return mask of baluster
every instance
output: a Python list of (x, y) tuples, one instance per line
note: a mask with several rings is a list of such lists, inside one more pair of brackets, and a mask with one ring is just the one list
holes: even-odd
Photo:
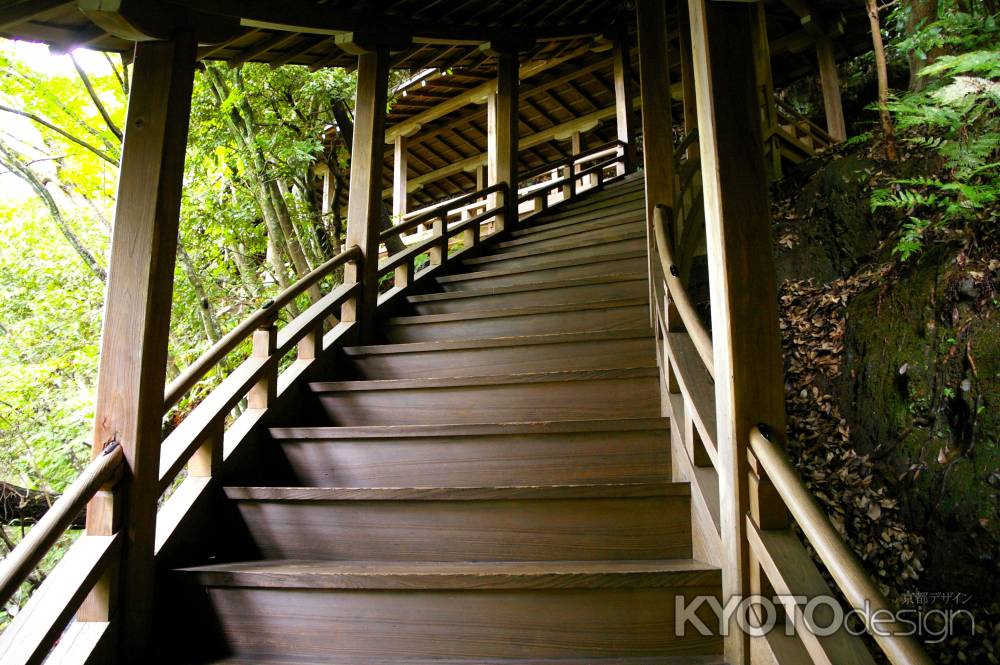
[[(359, 309), (361, 301), (358, 296), (357, 288), (352, 295), (344, 301), (341, 307), (340, 321), (344, 322), (354, 322), (358, 321)], [(357, 284), (361, 271), (361, 260), (357, 259), (353, 259), (346, 264), (344, 268), (344, 284)]]
[[(86, 517), (86, 536), (110, 536), (118, 532), (121, 527), (123, 496), (121, 487), (116, 488), (125, 472), (126, 466), (122, 464), (115, 473), (102, 487), (87, 504)], [(82, 622), (109, 622), (116, 609), (118, 592), (117, 588), (120, 570), (120, 555), (110, 562), (105, 571), (95, 584), (77, 611), (76, 620)], [(111, 445), (118, 446), (114, 441)]]
[(276, 397), (278, 365), (274, 356), (276, 350), (277, 328), (272, 321), (253, 332), (251, 358), (269, 359), (263, 375), (251, 389), (248, 396), (249, 409), (266, 409), (271, 405)]
[(434, 219), (433, 226), (433, 237), (440, 241), (429, 249), (430, 266), (437, 266), (441, 265), (447, 260), (448, 250), (448, 240), (446, 231), (447, 221), (446, 222), (447, 211)]
[(404, 288), (412, 284), (414, 276), (414, 266), (411, 260), (407, 260), (406, 262), (396, 267), (394, 273), (394, 284), (395, 288)]
[(217, 417), (207, 429), (204, 440), (191, 457), (187, 464), (188, 476), (193, 477), (210, 478), (217, 474), (222, 462), (222, 458), (224, 435), (224, 417)]
[(297, 344), (297, 360), (313, 360), (319, 356), (323, 349), (323, 335), (324, 333), (322, 317), (316, 324)]

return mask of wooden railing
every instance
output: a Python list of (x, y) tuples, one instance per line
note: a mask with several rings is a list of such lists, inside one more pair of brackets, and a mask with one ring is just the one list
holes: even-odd
[[(828, 636), (815, 634), (803, 619), (802, 609), (791, 596), (813, 598), (831, 591), (797, 535), (787, 528), (765, 528), (762, 515), (773, 508), (761, 487), (772, 488), (830, 574), (838, 591), (857, 612), (882, 652), (893, 665), (930, 665), (930, 661), (919, 643), (893, 622), (884, 620), (889, 603), (820, 508), (778, 442), (780, 438), (763, 423), (747, 433), (742, 446), (736, 445), (734, 454), (746, 456), (749, 470), (750, 505), (742, 505), (734, 487), (721, 486), (719, 470), (734, 466), (718, 446), (714, 356), (711, 337), (689, 297), (676, 260), (677, 221), (673, 210), (684, 210), (690, 223), (692, 197), (683, 190), (699, 180), (681, 175), (680, 182), (688, 183), (678, 193), (673, 206), (659, 204), (654, 207), (654, 243), (656, 255), (652, 264), (655, 319), (661, 375), (670, 406), (672, 459), (679, 478), (691, 482), (695, 558), (723, 567), (728, 534), (721, 531), (720, 504), (735, 503), (746, 517), (746, 546), (752, 567), (750, 594), (782, 595), (785, 611), (795, 627), (795, 636), (787, 636), (779, 626), (764, 638), (780, 665), (862, 663), (875, 663), (862, 641), (842, 629)], [(679, 160), (691, 143), (684, 142), (676, 154)], [(685, 164), (681, 161), (674, 170), (683, 175)]]
[[(181, 419), (162, 442), (156, 494), (161, 498), (156, 519), (156, 552), (160, 551), (232, 453), (273, 406), (277, 398), (323, 354), (351, 339), (363, 294), (356, 276), (362, 274), (362, 251), (353, 245), (274, 297), (207, 350), (166, 387), (160, 414), (165, 416), (215, 369), (224, 370), (232, 355), (249, 344), (241, 361)], [(122, 448), (112, 441), (0, 565), (0, 602), (7, 602), (87, 506), (87, 533), (79, 538), (0, 636), (0, 664), (11, 665), (42, 663), (58, 640), (58, 649), (93, 648), (110, 630), (117, 565), (122, 537), (115, 516), (123, 498), (119, 481), (128, 474)], [(379, 306), (405, 291), (418, 279), (435, 274), (440, 266), (479, 245), (486, 237), (483, 227), (513, 229), (535, 215), (533, 211), (505, 224), (495, 223), (510, 212), (506, 182), (469, 194), (423, 212), (379, 234), (382, 242), (431, 222), (432, 235), (381, 261), (378, 270), (379, 282), (391, 275), (393, 284), (378, 297)], [(521, 200), (537, 198), (557, 187), (563, 187), (563, 201), (620, 177), (624, 158), (620, 143), (615, 143), (562, 160), (546, 169), (567, 167), (573, 174), (522, 195)], [(281, 326), (282, 314), (301, 296), (328, 281), (343, 267), (346, 279), (315, 299), (307, 308)], [(457, 210), (474, 204), (483, 208), (479, 214), (449, 222)], [(594, 185), (579, 188), (579, 181), (593, 176)], [(419, 269), (418, 258), (427, 255), (427, 266)], [(234, 409), (245, 400), (246, 408), (237, 416)], [(462, 247), (451, 242), (461, 234)]]
[(773, 113), (769, 114), (770, 126), (765, 126), (765, 146), (771, 137), (777, 138), (782, 155), (794, 161), (800, 161), (804, 158), (815, 154), (838, 143), (827, 131), (797, 111), (794, 107), (775, 95)]
[[(0, 606), (5, 605), (29, 577), (35, 568), (66, 533), (89, 502), (96, 500), (102, 515), (88, 515), (88, 533), (76, 540), (0, 637), (0, 653), (5, 664), (40, 662), (60, 637), (73, 616), (88, 600), (88, 594), (101, 592), (95, 589), (116, 567), (123, 537), (113, 519), (116, 507), (114, 489), (122, 476), (124, 455), (120, 446), (112, 441), (85, 469), (0, 565)], [(97, 621), (90, 625), (99, 636), (107, 627), (105, 622)], [(82, 622), (79, 629), (90, 628)]]

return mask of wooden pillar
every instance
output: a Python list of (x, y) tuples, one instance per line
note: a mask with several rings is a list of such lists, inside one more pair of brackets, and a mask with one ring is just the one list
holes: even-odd
[(384, 133), (388, 80), (388, 47), (380, 47), (361, 53), (358, 57), (357, 87), (346, 236), (346, 247), (357, 245), (361, 250), (363, 258), (360, 272), (355, 264), (349, 264), (345, 270), (345, 283), (359, 280), (362, 284), (361, 293), (353, 308), (345, 306), (341, 320), (359, 322), (359, 337), (364, 343), (372, 338), (378, 287), (379, 232), (381, 219), (382, 175), (384, 152)]
[[(675, 173), (673, 157), (672, 106), (668, 53), (669, 37), (667, 22), (667, 0), (637, 0), (637, 18), (639, 49), (640, 91), (642, 100), (643, 146), (646, 204), (648, 271), (653, 276), (652, 263), (654, 252), (653, 209), (658, 204), (666, 205), (672, 212), (675, 201)], [(680, 237), (675, 229), (674, 237)], [(650, 291), (651, 300), (655, 294)]]
[(197, 43), (191, 34), (182, 34), (171, 40), (138, 42), (134, 54), (133, 87), (129, 97), (112, 239), (109, 275), (104, 309), (93, 442), (96, 456), (113, 439), (123, 447), (128, 469), (123, 489), (124, 535), (120, 584), (120, 609), (123, 662), (142, 662), (151, 632), (156, 512), (159, 495), (159, 463), (170, 314), (184, 164)]
[(505, 226), (515, 224), (517, 220), (517, 185), (518, 139), (518, 94), (519, 70), (517, 51), (505, 50), (497, 52), (497, 91), (488, 98), (488, 173), (490, 186), (505, 181), (509, 186), (509, 193), (505, 200), (505, 214), (497, 220), (496, 231), (502, 231)]
[(396, 136), (394, 143), (394, 150), (393, 207), (393, 215), (397, 223), (407, 213), (407, 140), (405, 136)]
[[(679, 45), (683, 111), (685, 135), (697, 129), (697, 115), (691, 45), (690, 24), (688, 14), (687, 0), (678, 0), (679, 29), (678, 41)], [(696, 154), (698, 149), (697, 144), (691, 144), (686, 155), (690, 158)]]
[(771, 67), (770, 46), (767, 29), (764, 0), (758, 0), (753, 4), (754, 22), (754, 29), (752, 33), (752, 44), (763, 131), (763, 141), (772, 179), (778, 180), (782, 177), (781, 144), (777, 131), (777, 118), (775, 94)]
[[(749, 564), (745, 521), (750, 508), (747, 452), (749, 431), (758, 422), (767, 422), (777, 434), (785, 431), (783, 375), (774, 266), (770, 233), (770, 216), (752, 42), (755, 17), (752, 5), (708, 0), (689, 0), (705, 210), (714, 354), (722, 546), (723, 599), (749, 591)], [(726, 663), (749, 664), (749, 639), (733, 621), (724, 643)], [(761, 505), (759, 518), (766, 529), (783, 522), (779, 511), (766, 501)]]
[(627, 33), (615, 40), (613, 48), (613, 60), (614, 82), (617, 128), (617, 139), (625, 144), (624, 155), (624, 173), (632, 173), (636, 168), (636, 152), (634, 127), (635, 123), (635, 114), (633, 109), (632, 76), (631, 57)]
[(816, 41), (816, 52), (821, 82), (828, 133), (838, 141), (844, 141), (847, 137), (839, 79), (833, 47), (832, 39), (827, 36), (821, 36)]

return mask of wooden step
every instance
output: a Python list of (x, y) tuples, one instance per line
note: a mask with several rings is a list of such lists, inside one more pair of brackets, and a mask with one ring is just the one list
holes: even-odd
[(225, 487), (226, 496), (235, 503), (263, 559), (372, 560), (388, 561), (575, 560), (614, 560), (690, 558), (690, 491), (687, 483), (615, 484), (424, 488)]
[(352, 379), (389, 379), (496, 375), (500, 374), (656, 366), (656, 354), (651, 332), (647, 327), (629, 330), (555, 334), (472, 340), (459, 340), (349, 347), (343, 349), (345, 360), (340, 366), (351, 371)]
[(582, 305), (574, 304), (510, 309), (497, 312), (448, 314), (386, 318), (380, 330), (387, 342), (402, 343), (448, 340), (477, 339), (559, 333), (633, 329), (649, 324), (648, 298), (600, 301)]
[(574, 224), (561, 225), (555, 228), (543, 229), (536, 229), (507, 241), (498, 243), (494, 246), (498, 248), (504, 248), (527, 245), (544, 240), (550, 240), (558, 238), (577, 237), (592, 233), (633, 226), (637, 223), (641, 225), (645, 224), (645, 211), (640, 209), (625, 213), (605, 216), (595, 220), (585, 221), (578, 221)]
[(271, 429), (269, 433), (283, 452), (300, 484), (314, 486), (377, 486), (451, 487), (475, 484), (489, 485), (584, 484), (644, 482), (663, 482), (670, 478), (669, 421), (661, 418), (588, 421), (558, 421), (488, 425), (446, 425), (294, 428)]
[(658, 657), (707, 655), (721, 651), (721, 640), (688, 630), (683, 638), (674, 636), (675, 598), (720, 594), (720, 571), (696, 562), (684, 560), (639, 562), (503, 563), (488, 561), (459, 566), (445, 563), (414, 564), (302, 562), (247, 563), (185, 570), (174, 573), (184, 583), (204, 584), (204, 595), (216, 613), (224, 638), (233, 651), (246, 657), (312, 658), (324, 663), (408, 664), (561, 663), (658, 663)]
[(610, 255), (571, 260), (554, 260), (526, 269), (517, 268), (507, 269), (500, 268), (438, 276), (434, 279), (444, 291), (490, 288), (602, 275), (635, 272), (645, 272), (647, 268), (646, 252), (642, 250)]
[(330, 424), (342, 426), (519, 422), (534, 421), (642, 417), (656, 417), (660, 415), (658, 372), (654, 367), (628, 369), (588, 370), (472, 377), (325, 382), (309, 383), (310, 388), (318, 397)]
[(475, 270), (523, 268), (535, 267), (553, 261), (566, 261), (599, 257), (635, 251), (645, 251), (647, 241), (644, 232), (633, 232), (614, 239), (598, 239), (591, 242), (574, 242), (548, 247), (544, 250), (509, 252), (489, 254), (481, 257), (466, 259), (462, 263), (465, 268)]
[[(700, 656), (650, 656), (630, 657), (542, 658), (506, 658), (444, 659), (436, 658), (428, 659), (404, 657), (400, 658), (378, 658), (377, 665), (725, 665), (722, 655), (704, 655)], [(216, 660), (211, 660), (209, 665), (376, 665), (369, 657), (343, 658), (335, 656), (297, 657), (285, 655), (247, 654)], [(205, 665), (204, 660), (179, 662)], [(179, 661), (171, 660), (162, 665), (178, 665)]]
[(626, 239), (645, 236), (645, 222), (637, 219), (627, 224), (619, 224), (603, 228), (582, 231), (578, 233), (565, 233), (549, 237), (520, 239), (524, 241), (512, 244), (492, 247), (489, 256), (507, 256), (512, 255), (521, 256), (558, 249), (596, 245), (605, 242), (614, 242)]
[(419, 315), (500, 310), (511, 307), (533, 307), (557, 304), (565, 305), (617, 299), (639, 298), (647, 294), (649, 288), (645, 272), (592, 276), (565, 280), (432, 294), (409, 296), (407, 301)]
[(544, 217), (540, 217), (513, 231), (511, 237), (515, 239), (528, 237), (532, 235), (592, 222), (599, 222), (611, 217), (640, 214), (644, 209), (644, 204), (642, 200), (631, 202), (625, 202), (604, 208), (600, 208), (584, 211), (554, 212)]

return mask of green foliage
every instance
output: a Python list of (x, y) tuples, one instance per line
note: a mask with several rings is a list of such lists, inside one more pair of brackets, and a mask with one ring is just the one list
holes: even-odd
[[(922, 76), (935, 77), (925, 89), (898, 97), (889, 104), (901, 139), (918, 153), (929, 156), (921, 170), (935, 174), (892, 179), (872, 191), (871, 206), (873, 210), (885, 209), (901, 211), (908, 216), (894, 251), (903, 261), (920, 252), (931, 233), (942, 236), (967, 229), (978, 231), (997, 222), (997, 208), (1000, 201), (1000, 52), (995, 47), (939, 56), (933, 64), (921, 69)], [(961, 43), (981, 46), (985, 33), (994, 45), (1000, 44), (1000, 33), (992, 17), (974, 39), (968, 37)], [(935, 46), (954, 46), (956, 37), (938, 30), (945, 21), (938, 21), (925, 28)], [(957, 14), (951, 19), (960, 24), (970, 20), (966, 14)]]

